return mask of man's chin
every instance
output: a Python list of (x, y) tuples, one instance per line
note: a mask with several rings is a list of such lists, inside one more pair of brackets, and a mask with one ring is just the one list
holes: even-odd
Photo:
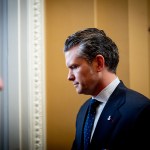
[(76, 89), (76, 92), (79, 94), (84, 94), (83, 91), (82, 91), (78, 89)]
[(76, 89), (76, 91), (78, 94), (91, 95), (91, 94), (86, 91), (81, 90), (83, 91), (79, 90)]
[(77, 89), (76, 88), (76, 92), (79, 94), (83, 94), (87, 95), (85, 91)]

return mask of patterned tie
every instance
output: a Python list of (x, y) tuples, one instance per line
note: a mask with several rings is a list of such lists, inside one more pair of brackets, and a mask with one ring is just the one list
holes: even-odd
[(88, 112), (84, 127), (84, 132), (83, 130), (84, 134), (83, 133), (84, 137), (84, 150), (88, 150), (88, 149), (90, 142), (91, 134), (94, 122), (96, 112), (96, 108), (100, 103), (100, 102), (94, 99), (92, 99), (90, 103)]

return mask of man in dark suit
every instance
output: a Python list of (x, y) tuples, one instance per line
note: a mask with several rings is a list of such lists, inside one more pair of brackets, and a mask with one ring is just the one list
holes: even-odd
[[(103, 31), (96, 28), (89, 28), (77, 32), (71, 35), (66, 39), (65, 43), (64, 52), (65, 56), (66, 64), (69, 70), (68, 76), (68, 80), (73, 82), (74, 87), (75, 87), (78, 94), (82, 94), (91, 95), (91, 98), (86, 101), (81, 107), (78, 113), (76, 123), (76, 133), (74, 141), (72, 146), (72, 150), (150, 150), (150, 102), (148, 98), (141, 94), (137, 92), (126, 87), (116, 74), (116, 71), (119, 60), (119, 56), (118, 49), (116, 45)], [(99, 102), (98, 107), (97, 105), (95, 115), (88, 113), (92, 106), (90, 104), (92, 101)], [(88, 122), (94, 115), (94, 124), (92, 126), (92, 121)], [(91, 133), (90, 131), (90, 127), (92, 127)]]

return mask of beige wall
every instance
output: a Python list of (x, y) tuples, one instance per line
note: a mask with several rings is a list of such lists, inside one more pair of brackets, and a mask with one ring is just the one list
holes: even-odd
[(74, 137), (75, 127), (75, 123), (76, 115), (80, 106), (89, 96), (79, 95), (76, 92), (72, 84), (67, 81), (67, 71), (64, 58), (63, 51), (63, 45), (65, 40), (67, 36), (77, 30), (82, 29), (88, 27), (97, 27), (104, 30), (116, 43), (120, 50), (120, 61), (118, 71), (117, 73), (120, 79), (123, 80), (126, 85), (139, 91), (147, 96), (150, 96), (150, 86), (149, 88), (150, 82), (149, 68), (150, 68), (148, 43), (150, 42), (150, 40), (148, 41), (148, 32), (146, 32), (148, 27), (148, 9), (147, 4), (148, 0), (100, 0), (45, 0), (46, 31), (46, 65), (47, 99), (47, 150), (70, 150), (71, 145)]
[(118, 69), (117, 73), (121, 80), (128, 86), (129, 86), (129, 48), (128, 39), (129, 35), (128, 30), (128, 1), (126, 0), (103, 0), (97, 0), (97, 27), (100, 28), (104, 29), (109, 36), (115, 41), (119, 49), (120, 55), (120, 60)]
[[(148, 0), (148, 24), (149, 28), (148, 26), (149, 30), (148, 28), (149, 33), (147, 34), (149, 34), (148, 36), (149, 42), (148, 40), (149, 46), (148, 45), (149, 55), (149, 69), (150, 67), (150, 1)], [(149, 71), (149, 98), (150, 96), (150, 69)]]
[(129, 60), (130, 66), (129, 70), (130, 74), (130, 87), (137, 90), (138, 91), (142, 92), (144, 95), (149, 96), (150, 96), (150, 77), (149, 70), (150, 72), (149, 55), (150, 49), (148, 48), (149, 44), (148, 34), (148, 18), (149, 20), (148, 13), (148, 0), (143, 0), (141, 3), (141, 0), (129, 0), (129, 25)]
[(46, 54), (47, 60), (46, 64), (47, 66), (46, 71), (47, 69), (47, 80), (46, 78), (47, 86), (47, 150), (69, 150), (71, 146), (74, 137), (75, 127), (75, 122), (76, 114), (80, 106), (84, 101), (86, 96), (81, 96), (77, 95), (75, 90), (71, 83), (67, 82), (67, 71), (64, 58), (63, 51), (63, 46), (65, 38), (70, 34), (74, 32), (79, 29), (87, 27), (93, 27), (93, 0), (78, 0), (74, 1), (68, 0), (47, 0), (45, 5), (46, 7)]

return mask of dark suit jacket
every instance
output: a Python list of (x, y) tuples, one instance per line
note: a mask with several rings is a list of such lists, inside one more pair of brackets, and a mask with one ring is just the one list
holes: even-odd
[[(126, 87), (125, 87), (123, 83), (121, 81), (117, 87), (110, 97), (103, 110), (96, 127), (91, 143), (91, 150), (101, 150), (105, 149), (112, 150), (150, 150), (150, 100), (141, 94)], [(75, 139), (72, 146), (72, 150), (82, 150), (82, 132), (85, 119), (89, 104), (89, 99), (82, 105), (78, 113), (76, 123), (76, 132)]]

